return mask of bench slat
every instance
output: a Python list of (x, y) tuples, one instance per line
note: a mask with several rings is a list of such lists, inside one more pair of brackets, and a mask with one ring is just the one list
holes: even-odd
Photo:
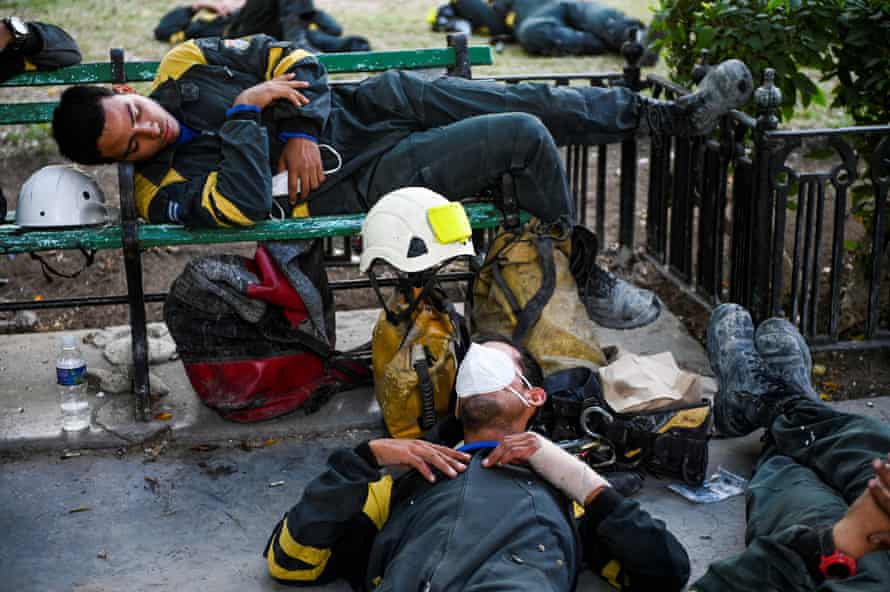
[[(364, 214), (337, 216), (324, 216), (276, 221), (266, 221), (247, 228), (227, 229), (189, 229), (174, 225), (139, 225), (140, 240), (143, 247), (298, 239), (318, 238), (336, 236), (351, 236), (360, 234)], [(121, 230), (119, 224), (95, 229), (86, 228), (66, 230), (24, 230), (15, 226), (0, 226), (0, 254), (20, 253), (61, 249), (80, 249), (100, 250), (121, 248)], [(502, 214), (492, 203), (478, 203), (465, 205), (473, 229), (494, 228), (501, 224)]]
[(58, 102), (35, 102), (31, 103), (7, 104), (0, 104), (0, 125), (13, 124), (23, 124), (46, 123), (52, 121), (53, 111)]
[[(432, 48), (430, 49), (381, 51), (323, 54), (318, 56), (320, 62), (332, 73), (375, 72), (393, 68), (406, 69), (435, 68), (449, 66), (455, 62), (454, 48)], [(24, 73), (0, 83), (0, 87), (42, 86), (63, 85), (86, 83), (112, 83), (111, 64), (103, 62), (81, 64), (50, 71), (37, 71)], [(134, 62), (125, 63), (127, 78), (129, 82), (144, 82), (153, 80), (158, 67), (159, 61)], [(468, 50), (471, 65), (493, 65), (491, 48), (486, 46), (470, 46)]]
[[(367, 73), (396, 68), (406, 69), (443, 68), (455, 63), (454, 48), (343, 53), (319, 55), (319, 59), (331, 73)], [(0, 83), (0, 87), (45, 86), (84, 83), (111, 83), (111, 63), (88, 63), (47, 72), (28, 72)], [(0, 125), (44, 123), (51, 121), (56, 102), (0, 103)], [(131, 62), (125, 64), (128, 80), (132, 82), (153, 81), (159, 62)], [(491, 48), (486, 46), (473, 46), (468, 48), (470, 64), (475, 65), (491, 65), (493, 61)]]

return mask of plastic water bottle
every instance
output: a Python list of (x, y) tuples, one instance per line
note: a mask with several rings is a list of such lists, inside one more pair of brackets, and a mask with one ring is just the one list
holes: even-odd
[(73, 335), (64, 335), (61, 340), (61, 350), (56, 363), (57, 382), (59, 391), (62, 417), (62, 428), (66, 431), (78, 431), (88, 428), (90, 424), (90, 411), (89, 404), (86, 394), (86, 365)]

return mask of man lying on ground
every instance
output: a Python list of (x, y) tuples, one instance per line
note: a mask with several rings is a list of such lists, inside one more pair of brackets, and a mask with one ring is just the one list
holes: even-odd
[(367, 39), (357, 36), (343, 36), (343, 27), (329, 14), (316, 8), (311, 0), (220, 0), (216, 1), (201, 1), (175, 8), (163, 16), (154, 31), (155, 38), (159, 41), (177, 44), (189, 39), (218, 36), (231, 38), (262, 33), (289, 42), (308, 51), (329, 53), (359, 51), (367, 51), (371, 49)]
[[(673, 102), (650, 99), (624, 88), (562, 87), (531, 83), (511, 85), (446, 76), (432, 80), (407, 72), (392, 70), (355, 84), (329, 86), (324, 66), (310, 53), (260, 34), (251, 40), (198, 39), (181, 44), (166, 54), (148, 97), (139, 96), (127, 87), (122, 95), (94, 85), (67, 88), (53, 117), (53, 133), (63, 155), (85, 165), (123, 160), (136, 161), (136, 207), (148, 221), (208, 227), (250, 225), (269, 216), (274, 209), (296, 216), (366, 212), (385, 193), (404, 186), (424, 186), (454, 200), (479, 194), (509, 174), (513, 177), (518, 205), (547, 224), (577, 224), (575, 206), (557, 144), (615, 142), (640, 132), (684, 135), (709, 133), (723, 113), (746, 102), (753, 88), (749, 70), (735, 59), (714, 67), (695, 93)], [(657, 299), (613, 278), (591, 262), (598, 298), (607, 304), (604, 314), (633, 319), (657, 317)], [(271, 180), (273, 170), (289, 172), (289, 199), (273, 203)], [(593, 319), (609, 327), (608, 319)]]
[(536, 55), (562, 56), (569, 55), (598, 55), (606, 53), (619, 53), (624, 42), (628, 41), (631, 28), (637, 30), (638, 38), (646, 50), (641, 60), (643, 66), (655, 66), (658, 55), (650, 46), (651, 39), (647, 27), (639, 20), (628, 16), (616, 9), (589, 0), (495, 0), (491, 2), (484, 0), (452, 0), (449, 4), (439, 7), (439, 14), (452, 12), (454, 17), (467, 20), (474, 30), (490, 35), (494, 38), (514, 38), (526, 52)]
[(50, 70), (79, 63), (81, 59), (81, 54), (75, 40), (58, 26), (36, 22), (25, 22), (13, 15), (0, 20), (0, 82), (24, 72), (35, 70)]
[[(526, 352), (497, 341), (474, 346), (460, 367), (457, 381), (459, 426), (457, 430), (442, 429), (432, 437), (442, 442), (378, 439), (332, 454), (328, 470), (308, 485), (301, 500), (278, 523), (264, 551), (271, 575), (283, 583), (323, 583), (345, 577), (355, 589), (394, 590), (572, 590), (582, 560), (621, 590), (681, 590), (688, 576), (688, 558), (676, 539), (634, 502), (621, 498), (598, 474), (539, 435), (524, 431), (545, 399), (539, 367)], [(709, 355), (721, 385), (715, 408), (718, 427), (729, 436), (767, 427), (767, 444), (748, 491), (748, 549), (736, 557), (715, 563), (689, 590), (702, 592), (768, 590), (801, 592), (837, 590), (888, 590), (890, 576), (890, 462), (880, 459), (890, 447), (890, 427), (872, 419), (837, 412), (809, 395), (809, 358), (803, 338), (787, 321), (767, 320), (756, 333), (747, 313), (732, 304), (716, 309), (709, 332)], [(569, 498), (584, 505), (585, 513), (574, 529), (565, 506)], [(384, 469), (406, 467), (413, 469), (395, 480)]]
[[(546, 399), (540, 367), (526, 351), (498, 341), (472, 345), (459, 369), (456, 384), (461, 430), (441, 430), (442, 443), (418, 440), (374, 439), (351, 450), (339, 450), (330, 457), (328, 470), (308, 485), (301, 500), (278, 523), (264, 551), (271, 576), (284, 583), (325, 583), (342, 577), (359, 590), (503, 590), (572, 591), (583, 562), (605, 577), (623, 581), (626, 590), (681, 590), (689, 575), (688, 556), (676, 538), (632, 500), (624, 499), (595, 471), (548, 440), (525, 430)], [(396, 480), (384, 470), (397, 467), (413, 468)], [(462, 430), (463, 445), (453, 450), (459, 436)]]
[(812, 363), (807, 343), (794, 326), (785, 319), (771, 318), (755, 328), (749, 313), (738, 305), (726, 304), (715, 309), (708, 330), (708, 355), (720, 385), (715, 401), (715, 419), (718, 430), (726, 436), (740, 436), (765, 427), (764, 448), (747, 492), (747, 550), (732, 558), (712, 564), (704, 577), (690, 587), (691, 592), (738, 592), (756, 590), (779, 590), (791, 592), (856, 590), (876, 592), (890, 590), (890, 508), (890, 426), (878, 420), (837, 411), (819, 400), (810, 381)]

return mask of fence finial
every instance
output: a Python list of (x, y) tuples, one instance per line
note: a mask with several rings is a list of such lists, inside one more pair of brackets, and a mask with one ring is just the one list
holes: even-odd
[(775, 71), (771, 68), (767, 68), (764, 72), (762, 85), (756, 89), (754, 94), (758, 112), (758, 121), (759, 125), (764, 125), (769, 129), (775, 129), (778, 125), (779, 120), (778, 115), (778, 109), (782, 102), (782, 91), (774, 84), (775, 76)]
[(691, 73), (692, 80), (696, 85), (701, 82), (712, 67), (710, 64), (710, 51), (707, 49), (702, 49), (700, 53), (700, 58), (699, 63), (694, 66)]
[(640, 40), (639, 30), (635, 27), (627, 29), (626, 38), (621, 47), (621, 52), (628, 65), (637, 66), (644, 53), (645, 49)]

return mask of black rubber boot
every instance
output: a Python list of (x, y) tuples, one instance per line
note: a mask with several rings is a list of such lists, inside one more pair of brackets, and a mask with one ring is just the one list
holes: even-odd
[(688, 136), (704, 135), (713, 130), (720, 118), (731, 110), (743, 106), (749, 99), (753, 90), (752, 76), (746, 65), (738, 60), (727, 60), (712, 69), (701, 82), (695, 92), (679, 98), (675, 101), (662, 101), (638, 95), (639, 121), (640, 130), (653, 135)]

